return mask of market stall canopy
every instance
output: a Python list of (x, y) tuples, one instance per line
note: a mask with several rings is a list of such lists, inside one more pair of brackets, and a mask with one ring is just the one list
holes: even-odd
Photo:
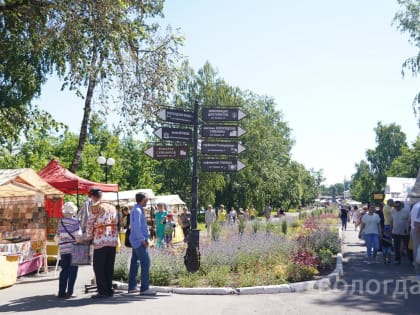
[(164, 195), (160, 196), (156, 196), (155, 204), (156, 203), (164, 203), (167, 205), (172, 206), (181, 205), (185, 205), (186, 203), (178, 196), (180, 195)]
[(8, 204), (15, 203), (13, 204), (28, 203), (37, 203), (44, 204), (44, 198), (63, 198), (63, 193), (51, 186), (45, 181), (33, 170), (29, 168), (23, 168), (21, 169), (4, 169), (0, 170), (0, 202)]
[(113, 203), (118, 203), (121, 205), (126, 205), (135, 203), (135, 195), (138, 193), (142, 193), (144, 194), (151, 200), (155, 199), (155, 195), (152, 189), (136, 189), (138, 190), (133, 190), (121, 191), (117, 193), (109, 192), (103, 193), (102, 200), (105, 201)]
[(45, 168), (38, 173), (44, 180), (57, 189), (66, 194), (88, 194), (90, 189), (95, 188), (101, 189), (104, 192), (118, 192), (118, 184), (108, 184), (98, 183), (84, 179), (76, 175), (65, 168), (55, 159), (52, 159)]
[(416, 180), (416, 178), (391, 177), (387, 177), (385, 192), (385, 200), (392, 199), (403, 201), (405, 201), (408, 197), (412, 190)]
[(419, 171), (416, 179), (415, 182), (414, 186), (409, 194), (409, 197), (416, 198), (420, 198), (420, 169), (419, 167)]

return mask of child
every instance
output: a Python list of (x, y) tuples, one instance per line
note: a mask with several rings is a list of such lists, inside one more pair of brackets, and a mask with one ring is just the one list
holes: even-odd
[(381, 244), (384, 262), (385, 264), (391, 262), (392, 243), (391, 228), (391, 227), (387, 225), (387, 226), (384, 227), (382, 240)]
[(172, 213), (168, 213), (166, 220), (164, 234), (165, 235), (165, 239), (166, 247), (173, 247), (172, 242), (172, 235), (176, 226), (175, 222), (173, 221), (173, 217)]

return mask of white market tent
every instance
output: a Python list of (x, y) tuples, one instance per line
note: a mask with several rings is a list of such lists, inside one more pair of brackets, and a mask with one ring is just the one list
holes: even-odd
[(168, 195), (156, 196), (156, 198), (154, 201), (155, 204), (160, 203), (165, 203), (171, 211), (172, 210), (178, 210), (173, 212), (178, 212), (180, 206), (182, 206), (186, 204), (179, 196), (179, 195), (175, 194), (177, 195)]
[(119, 202), (120, 205), (130, 205), (135, 203), (135, 197), (137, 193), (142, 193), (146, 195), (150, 200), (154, 200), (156, 197), (152, 189), (139, 189), (135, 190), (121, 191), (117, 193), (113, 192), (104, 192), (102, 198), (103, 201), (112, 202), (110, 203), (116, 204)]
[(406, 201), (414, 186), (416, 179), (416, 178), (389, 177), (387, 177), (387, 178), (385, 192), (385, 198), (386, 200), (391, 199), (403, 201), (405, 202)]

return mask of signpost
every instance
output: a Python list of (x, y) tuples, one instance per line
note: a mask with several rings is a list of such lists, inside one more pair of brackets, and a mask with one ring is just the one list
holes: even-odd
[(201, 144), (201, 150), (202, 154), (222, 154), (226, 155), (233, 154), (238, 154), (246, 150), (246, 147), (236, 142), (213, 142), (203, 141)]
[(158, 137), (163, 140), (173, 141), (192, 142), (192, 133), (191, 129), (183, 128), (174, 128), (162, 127), (154, 131), (154, 134)]
[(193, 123), (193, 113), (189, 111), (177, 109), (163, 109), (159, 111), (158, 116), (160, 118), (165, 121), (174, 123), (187, 124), (192, 125)]
[(244, 168), (245, 166), (247, 166), (237, 159), (205, 159), (201, 161), (201, 167), (202, 171), (213, 172), (233, 172), (238, 171)]
[(189, 148), (186, 146), (153, 146), (144, 151), (146, 154), (152, 158), (160, 160), (161, 159), (186, 159), (188, 158), (188, 154)]
[(205, 121), (238, 121), (246, 117), (246, 115), (243, 111), (238, 108), (203, 108), (202, 111), (202, 119)]
[(244, 134), (245, 134), (245, 130), (238, 126), (234, 125), (203, 125), (201, 135), (204, 137), (226, 138), (237, 138)]

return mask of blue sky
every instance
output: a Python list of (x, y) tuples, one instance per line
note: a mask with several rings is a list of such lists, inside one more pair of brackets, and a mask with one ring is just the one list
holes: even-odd
[[(308, 168), (323, 169), (327, 184), (341, 182), (355, 172), (354, 164), (365, 158), (365, 150), (375, 147), (375, 135), (373, 130), (379, 120), (387, 124), (394, 122), (400, 125), (411, 144), (419, 133), (411, 106), (414, 95), (420, 90), (419, 79), (407, 76), (403, 79), (401, 75), (401, 64), (407, 58), (417, 53), (415, 47), (409, 44), (407, 35), (399, 32), (390, 24), (398, 8), (395, 0), (355, 0), (351, 1), (321, 0), (317, 1), (303, 0), (298, 1), (268, 0), (251, 1), (243, 0), (179, 0), (166, 2), (164, 24), (169, 24), (186, 37), (186, 44), (181, 50), (196, 71), (208, 61), (218, 70), (219, 74), (228, 84), (260, 94), (274, 97), (278, 108), (293, 131), (292, 135), (296, 143), (292, 151), (293, 158)], [(56, 119), (69, 125), (72, 131), (77, 132), (81, 122), (83, 102), (69, 92), (59, 92), (60, 84), (54, 77), (45, 85), (41, 98), (35, 102), (53, 114)]]

